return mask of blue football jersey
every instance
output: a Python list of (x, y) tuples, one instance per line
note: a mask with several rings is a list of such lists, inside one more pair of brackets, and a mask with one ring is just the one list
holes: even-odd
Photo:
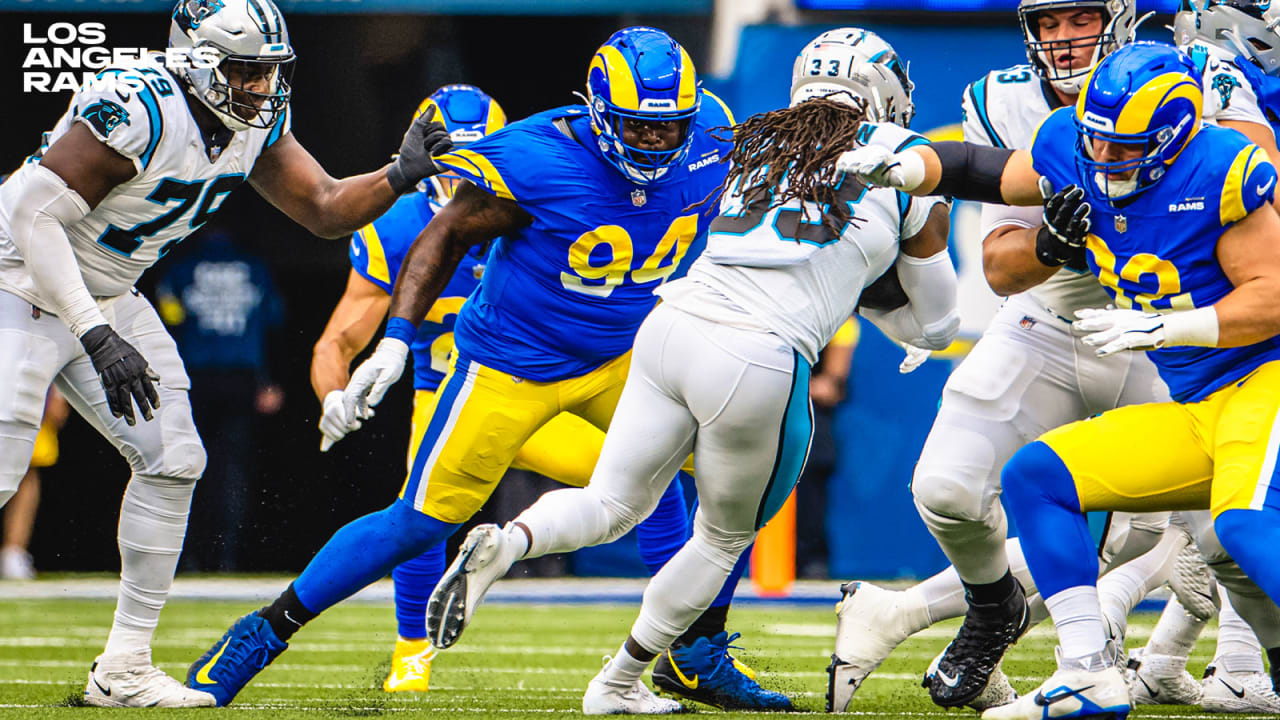
[(533, 219), (529, 227), (494, 242), (480, 286), (460, 314), (455, 330), (459, 355), (516, 376), (544, 382), (579, 376), (630, 350), (639, 326), (656, 302), (655, 289), (686, 266), (705, 241), (707, 227), (718, 211), (714, 202), (703, 203), (724, 181), (731, 144), (712, 135), (712, 128), (733, 124), (728, 109), (706, 91), (692, 129), (692, 147), (686, 160), (659, 183), (643, 187), (633, 184), (602, 158), (585, 107), (571, 106), (540, 112), (436, 160), (493, 195), (517, 202)]
[[(438, 209), (429, 193), (419, 191), (402, 196), (384, 215), (354, 234), (349, 251), (351, 266), (360, 275), (390, 294), (410, 246)], [(484, 259), (477, 246), (464, 258), (438, 300), (432, 305), (411, 346), (414, 360), (414, 388), (422, 390), (436, 390), (448, 368), (448, 356), (453, 347), (455, 321), (467, 298), (478, 284), (484, 269)]]
[[(1092, 233), (1087, 237), (1088, 265), (1114, 299), (1115, 307), (1156, 311), (1185, 310), (1212, 305), (1235, 289), (1215, 257), (1218, 239), (1232, 225), (1256, 209), (1272, 203), (1277, 173), (1262, 151), (1237, 131), (1204, 124), (1157, 183), (1118, 210), (1110, 208), (1092, 177), (1083, 177), (1075, 162), (1073, 107), (1053, 112), (1038, 129), (1032, 149), (1033, 167), (1058, 189), (1074, 183), (1084, 188), (1092, 206)], [(1177, 402), (1197, 402), (1230, 382), (1238, 380), (1266, 362), (1280, 358), (1280, 338), (1272, 338), (1250, 346), (1233, 348), (1173, 347), (1148, 352)]]

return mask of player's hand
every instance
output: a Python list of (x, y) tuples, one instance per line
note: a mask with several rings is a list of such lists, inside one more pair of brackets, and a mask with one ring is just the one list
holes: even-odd
[[(333, 390), (326, 395), (323, 402), (323, 413), (318, 425), (322, 435), (320, 448), (321, 452), (327, 452), (333, 445), (344, 437), (350, 432), (360, 429), (362, 425), (362, 419), (347, 412), (347, 407), (343, 400), (344, 396), (344, 390)], [(370, 417), (374, 411), (369, 410)]]
[(1035, 249), (1038, 261), (1047, 266), (1055, 267), (1067, 264), (1077, 267), (1084, 265), (1084, 251), (1086, 239), (1091, 227), (1091, 207), (1085, 199), (1084, 190), (1073, 184), (1054, 193), (1049, 179), (1040, 177), (1039, 188), (1044, 201), (1044, 224), (1036, 234)]
[(434, 162), (433, 157), (449, 152), (454, 147), (448, 131), (442, 122), (434, 121), (435, 107), (433, 106), (414, 120), (404, 137), (399, 152), (394, 161), (387, 171), (387, 178), (393, 190), (399, 194), (403, 194), (413, 189), (420, 180), (437, 174), (443, 170)]
[(109, 324), (92, 327), (80, 339), (103, 385), (111, 414), (115, 417), (123, 417), (129, 426), (134, 426), (136, 422), (133, 406), (135, 401), (144, 419), (150, 421), (153, 417), (152, 410), (160, 407), (158, 392), (155, 385), (160, 379), (139, 352), (115, 332)]
[(1164, 318), (1161, 314), (1143, 312), (1139, 310), (1109, 307), (1105, 309), (1078, 309), (1075, 314), (1078, 319), (1073, 324), (1073, 329), (1087, 334), (1082, 340), (1087, 345), (1097, 348), (1096, 355), (1103, 357), (1125, 350), (1153, 350), (1165, 346)]
[(870, 187), (888, 187), (910, 191), (916, 189), (925, 180), (925, 166), (922, 158), (915, 153), (908, 151), (893, 153), (886, 148), (874, 145), (865, 145), (843, 153), (837, 158), (836, 165), (837, 171), (856, 176), (860, 182)]
[(931, 355), (933, 351), (928, 349), (917, 347), (908, 343), (900, 343), (906, 354), (899, 366), (899, 370), (900, 374), (908, 374), (912, 372), (922, 365)]
[(401, 377), (410, 347), (400, 339), (384, 337), (377, 346), (374, 353), (357, 368), (343, 393), (344, 412), (346, 417), (361, 420), (368, 419), (373, 416), (372, 407), (380, 403), (387, 390)]

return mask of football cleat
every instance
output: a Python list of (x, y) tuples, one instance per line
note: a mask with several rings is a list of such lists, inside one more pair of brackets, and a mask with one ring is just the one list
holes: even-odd
[(672, 648), (659, 655), (652, 673), (653, 685), (665, 692), (725, 710), (766, 711), (789, 711), (794, 709), (790, 700), (786, 695), (765, 689), (739, 668), (739, 664), (729, 653), (730, 643), (739, 637), (738, 632), (731, 635), (723, 631), (710, 638), (700, 637), (687, 646)]
[[(998, 663), (991, 675), (986, 687), (967, 705), (980, 713), (987, 709), (1008, 704), (1017, 699), (1018, 695)], [(942, 652), (934, 658), (926, 672), (921, 686), (928, 687), (937, 671), (939, 662), (942, 657)]]
[(934, 674), (923, 679), (934, 703), (943, 707), (957, 707), (971, 704), (987, 688), (990, 678), (1008, 647), (1018, 639), (1028, 626), (1029, 617), (1024, 590), (1016, 580), (1013, 591), (1001, 602), (988, 604), (970, 603), (960, 630), (938, 660)]
[(438, 651), (426, 640), (406, 640), (398, 637), (391, 661), (391, 669), (383, 684), (384, 692), (401, 692), (408, 691), (425, 692), (429, 690), (429, 684), (432, 661)]
[(1187, 658), (1167, 655), (1147, 654), (1141, 647), (1130, 651), (1125, 675), (1134, 703), (1138, 705), (1199, 705), (1203, 688), (1186, 670)]
[(1229, 673), (1210, 664), (1206, 669), (1202, 684), (1203, 692), (1200, 703), (1201, 707), (1205, 712), (1226, 713), (1262, 713), (1273, 714), (1280, 713), (1280, 700), (1273, 687), (1271, 677), (1265, 673)]
[(246, 684), (288, 647), (287, 643), (279, 639), (267, 621), (255, 612), (238, 619), (220, 640), (191, 665), (188, 671), (187, 686), (211, 694), (219, 707), (228, 705)]
[(684, 712), (685, 708), (678, 702), (657, 696), (639, 680), (629, 687), (623, 688), (607, 682), (605, 678), (609, 659), (606, 655), (606, 666), (591, 681), (583, 698), (583, 712), (587, 715), (645, 714), (670, 714)]
[(145, 648), (129, 653), (98, 656), (89, 672), (83, 698), (87, 705), (102, 707), (149, 707), (178, 708), (215, 706), (215, 698), (208, 693), (190, 689), (152, 665), (150, 649)]
[(484, 524), (471, 529), (459, 549), (458, 555), (437, 584), (428, 601), (426, 623), (428, 638), (437, 649), (445, 649), (454, 645), (470, 621), (476, 608), (489, 588), (506, 573), (519, 557), (520, 552), (507, 541), (505, 531), (495, 524)]
[(1207, 621), (1217, 614), (1220, 607), (1215, 576), (1205, 562), (1197, 545), (1192, 543), (1183, 547), (1178, 554), (1168, 581), (1169, 586), (1184, 609), (1198, 620)]
[(866, 582), (856, 581), (841, 585), (842, 599), (836, 606), (837, 622), (835, 648), (828, 670), (827, 712), (845, 712), (854, 695), (868, 676), (903, 642), (912, 634), (928, 624), (927, 614), (913, 624), (906, 592), (887, 590)]
[(1046, 720), (1064, 718), (1096, 718), (1108, 720), (1124, 720), (1130, 711), (1130, 695), (1120, 670), (1109, 663), (1110, 659), (1099, 652), (1084, 662), (1060, 661), (1059, 668), (1035, 693), (1023, 696), (1009, 704), (989, 709), (982, 713), (982, 720)]

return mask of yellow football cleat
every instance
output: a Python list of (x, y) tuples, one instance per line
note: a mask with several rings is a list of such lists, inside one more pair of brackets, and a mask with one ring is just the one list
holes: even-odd
[(393, 654), (390, 673), (384, 681), (383, 688), (385, 692), (401, 692), (408, 691), (427, 692), (429, 687), (431, 664), (437, 652), (428, 640), (408, 640), (398, 638)]

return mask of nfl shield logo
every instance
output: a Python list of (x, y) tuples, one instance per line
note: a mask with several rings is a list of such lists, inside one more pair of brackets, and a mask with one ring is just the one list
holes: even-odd
[(1121, 215), (1116, 215), (1114, 219), (1114, 226), (1116, 231), (1122, 233), (1127, 232), (1127, 220), (1125, 216)]
[(1025, 330), (1029, 330), (1036, 325), (1036, 320), (1030, 317), (1031, 316), (1024, 315), (1019, 322), (1020, 327)]
[(646, 195), (643, 189), (638, 188), (632, 191), (631, 197), (634, 207), (641, 207), (645, 205), (647, 201)]

